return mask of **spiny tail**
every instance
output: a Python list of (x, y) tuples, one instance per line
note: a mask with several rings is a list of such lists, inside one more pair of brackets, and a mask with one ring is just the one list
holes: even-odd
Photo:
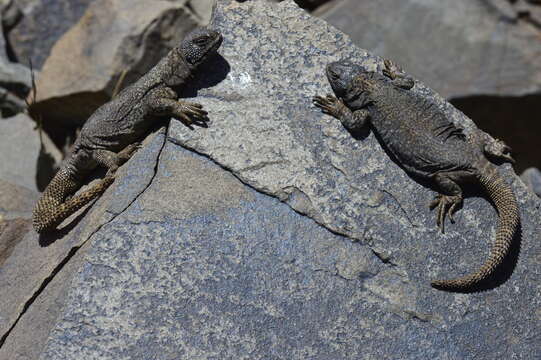
[(480, 183), (486, 191), (494, 203), (499, 214), (499, 219), (495, 242), (488, 258), (482, 266), (475, 273), (451, 280), (437, 280), (432, 282), (432, 286), (436, 288), (450, 290), (464, 290), (468, 289), (489, 277), (502, 262), (505, 257), (509, 252), (514, 235), (519, 225), (519, 216), (518, 205), (514, 194), (511, 188), (497, 172), (493, 171), (491, 175), (480, 175), (478, 178)]
[(75, 192), (81, 185), (64, 169), (61, 169), (55, 176), (47, 187), (33, 210), (33, 225), (35, 230), (39, 233), (53, 230), (65, 219), (91, 201), (103, 193), (110, 185), (115, 178), (111, 176), (106, 177), (101, 181), (83, 192), (74, 196), (65, 202), (64, 200), (67, 196)]

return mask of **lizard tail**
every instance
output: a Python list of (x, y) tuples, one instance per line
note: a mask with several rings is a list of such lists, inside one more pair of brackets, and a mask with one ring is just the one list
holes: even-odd
[(488, 258), (482, 266), (474, 273), (458, 278), (450, 280), (437, 280), (432, 282), (432, 286), (440, 289), (453, 290), (464, 290), (470, 288), (489, 277), (502, 262), (510, 249), (514, 235), (519, 225), (519, 216), (518, 205), (514, 194), (509, 184), (494, 170), (491, 175), (479, 175), (478, 180), (496, 206), (499, 215), (499, 219), (495, 241)]
[(65, 219), (91, 201), (103, 193), (110, 185), (113, 181), (114, 177), (108, 176), (98, 183), (83, 192), (72, 197), (68, 201), (63, 201), (67, 196), (77, 190), (80, 184), (71, 177), (67, 171), (61, 169), (55, 176), (45, 190), (34, 209), (32, 218), (34, 230), (39, 233), (53, 230)]

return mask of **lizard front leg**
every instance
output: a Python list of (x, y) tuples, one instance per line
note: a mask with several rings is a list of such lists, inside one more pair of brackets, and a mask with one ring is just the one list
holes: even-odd
[(193, 124), (204, 126), (209, 120), (207, 116), (209, 114), (203, 109), (201, 104), (179, 100), (175, 91), (171, 88), (165, 87), (157, 90), (148, 98), (147, 103), (154, 114), (161, 116), (169, 115), (179, 120), (189, 127)]
[(336, 118), (349, 130), (353, 131), (362, 129), (366, 126), (369, 115), (369, 111), (366, 109), (362, 109), (351, 111), (343, 102), (343, 101), (331, 95), (327, 95), (326, 97), (318, 96), (314, 96), (313, 101), (314, 105), (320, 108), (323, 113), (330, 115)]

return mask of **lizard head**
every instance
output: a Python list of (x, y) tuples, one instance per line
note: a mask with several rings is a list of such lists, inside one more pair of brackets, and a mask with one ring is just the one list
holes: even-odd
[(191, 66), (196, 66), (203, 62), (214, 53), (215, 53), (221, 44), (223, 39), (222, 35), (218, 32), (205, 27), (201, 27), (193, 31), (186, 36), (179, 47), (181, 54), (186, 61)]
[(344, 98), (346, 96), (351, 83), (363, 70), (361, 66), (355, 64), (345, 60), (340, 60), (342, 61), (333, 62), (327, 65), (326, 70), (326, 74), (329, 82), (336, 96), (340, 98)]
[(384, 76), (376, 72), (368, 70), (364, 67), (345, 60), (341, 60), (327, 65), (326, 70), (326, 74), (329, 82), (336, 96), (344, 101), (347, 106), (352, 109), (357, 109), (362, 107), (370, 101), (370, 95), (378, 83), (387, 80)]

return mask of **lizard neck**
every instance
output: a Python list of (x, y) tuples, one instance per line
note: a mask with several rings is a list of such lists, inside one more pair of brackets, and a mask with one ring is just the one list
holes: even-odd
[(148, 89), (164, 86), (173, 87), (177, 87), (185, 84), (192, 75), (194, 67), (186, 62), (186, 61), (178, 51), (178, 49), (172, 49), (161, 61), (144, 76), (144, 81)]

